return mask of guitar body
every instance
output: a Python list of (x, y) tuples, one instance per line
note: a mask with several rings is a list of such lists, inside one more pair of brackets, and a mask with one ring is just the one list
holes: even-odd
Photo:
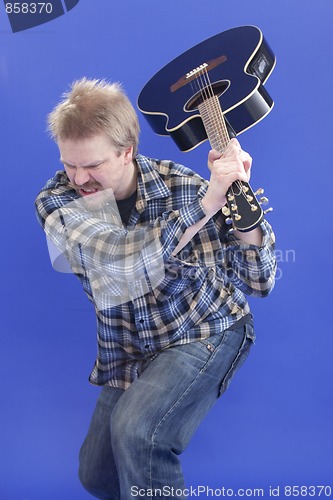
[(212, 86), (216, 87), (224, 118), (229, 129), (233, 134), (237, 135), (251, 127), (267, 115), (273, 107), (273, 102), (263, 85), (275, 66), (275, 56), (265, 40), (260, 29), (253, 26), (243, 26), (228, 30), (210, 38), (190, 49), (172, 61), (159, 71), (143, 88), (138, 98), (138, 107), (145, 117), (156, 134), (171, 136), (181, 151), (188, 151), (194, 148), (206, 140), (207, 136), (199, 111), (190, 105), (194, 92), (190, 82), (185, 82), (185, 74), (204, 63), (210, 61), (216, 61), (209, 69), (209, 76)]

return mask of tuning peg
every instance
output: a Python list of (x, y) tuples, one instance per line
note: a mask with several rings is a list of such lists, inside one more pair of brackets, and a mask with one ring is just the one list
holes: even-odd
[(264, 211), (264, 214), (266, 214), (273, 211), (273, 208), (271, 207), (267, 209)]
[(226, 217), (230, 216), (230, 211), (228, 207), (227, 206), (223, 206), (222, 209), (223, 216), (224, 214)]
[(266, 205), (268, 202), (269, 201), (267, 197), (261, 197), (259, 201), (260, 204)]
[(230, 217), (225, 220), (226, 224), (231, 225), (233, 221), (232, 220)]
[(237, 221), (241, 219), (242, 218), (240, 214), (238, 214), (238, 213), (234, 215), (235, 220), (237, 220)]
[(249, 191), (249, 187), (243, 184), (242, 185), (242, 189), (244, 193), (248, 192)]
[(261, 188), (257, 189), (258, 190), (254, 193), (257, 197), (257, 195), (260, 195), (264, 193), (264, 189), (262, 188)]
[(236, 211), (237, 209), (237, 205), (235, 204), (231, 204), (231, 209), (232, 211)]
[(228, 193), (230, 194), (227, 195), (228, 201), (233, 201), (235, 199), (233, 194)]
[(256, 211), (258, 208), (256, 205), (252, 204), (249, 206), (251, 207), (251, 211)]
[(246, 198), (248, 202), (251, 202), (253, 200), (253, 196), (249, 195), (246, 195)]

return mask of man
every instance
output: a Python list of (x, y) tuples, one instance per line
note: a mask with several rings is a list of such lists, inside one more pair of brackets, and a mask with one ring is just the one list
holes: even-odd
[(49, 116), (49, 129), (59, 148), (64, 170), (57, 172), (36, 198), (37, 215), (48, 236), (66, 256), (93, 304), (97, 315), (98, 356), (89, 381), (102, 387), (86, 438), (81, 449), (79, 474), (82, 484), (94, 496), (101, 499), (129, 499), (140, 494), (141, 498), (162, 497), (185, 498), (186, 492), (179, 458), (200, 422), (227, 387), (234, 373), (244, 360), (254, 340), (252, 317), (244, 293), (264, 297), (273, 289), (275, 269), (273, 233), (267, 221), (248, 233), (230, 232), (221, 209), (226, 204), (226, 191), (233, 181), (248, 181), (252, 159), (233, 138), (222, 155), (214, 151), (209, 152), (208, 165), (211, 173), (209, 183), (187, 168), (170, 161), (156, 160), (137, 154), (139, 127), (136, 113), (119, 85), (85, 78), (76, 82)]

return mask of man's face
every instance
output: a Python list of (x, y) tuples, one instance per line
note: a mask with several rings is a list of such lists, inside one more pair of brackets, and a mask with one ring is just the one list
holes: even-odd
[(63, 165), (71, 183), (80, 195), (87, 197), (99, 191), (112, 189), (115, 199), (124, 199), (133, 194), (136, 189), (136, 181), (137, 177), (136, 170), (132, 157), (132, 147), (120, 153), (117, 152), (106, 135), (102, 134), (92, 138), (75, 140), (59, 140), (58, 144)]

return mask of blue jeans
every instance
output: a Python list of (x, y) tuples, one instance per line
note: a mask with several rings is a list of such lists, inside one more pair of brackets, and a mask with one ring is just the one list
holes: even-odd
[(226, 330), (205, 340), (169, 348), (163, 351), (147, 365), (140, 377), (125, 391), (107, 386), (103, 387), (98, 399), (87, 436), (80, 451), (79, 477), (84, 487), (96, 498), (108, 500), (129, 500), (136, 497), (141, 499), (164, 498), (184, 499), (184, 481), (179, 456), (183, 452), (201, 421), (219, 397), (226, 389), (233, 375), (245, 359), (254, 340), (253, 327), (248, 324), (235, 330)]

